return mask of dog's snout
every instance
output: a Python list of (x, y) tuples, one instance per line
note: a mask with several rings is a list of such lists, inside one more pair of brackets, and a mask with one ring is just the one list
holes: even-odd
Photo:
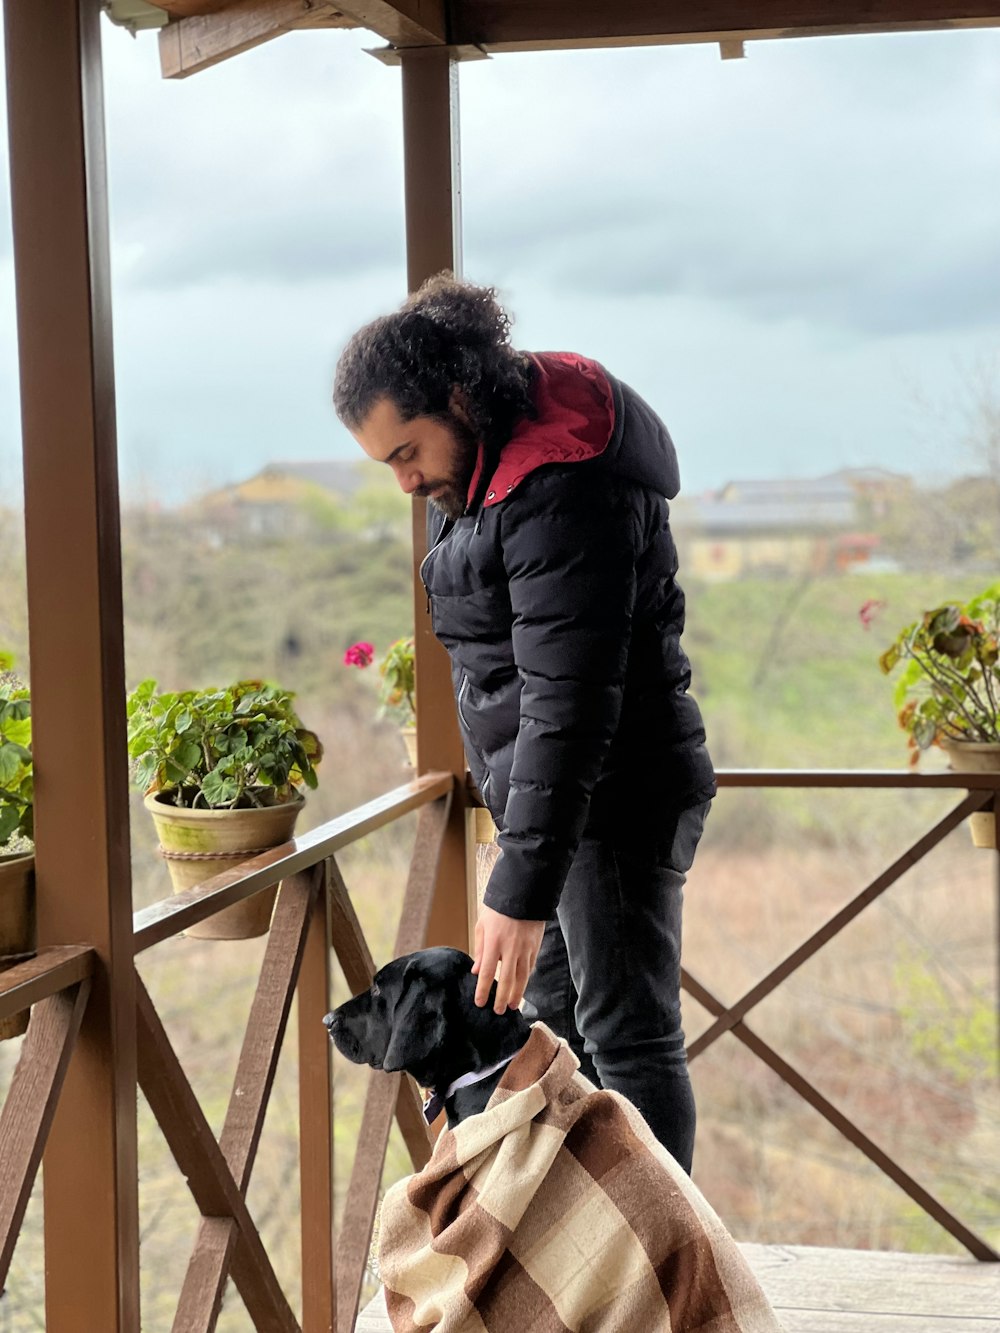
[(340, 1018), (336, 1010), (326, 1014), (322, 1021), (331, 1036), (340, 1024)]

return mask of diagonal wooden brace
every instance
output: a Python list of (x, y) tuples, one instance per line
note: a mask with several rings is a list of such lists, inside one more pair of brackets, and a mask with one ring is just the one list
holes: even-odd
[(780, 984), (830, 941), (906, 872), (936, 846), (969, 815), (992, 803), (993, 793), (979, 791), (971, 793), (883, 872), (733, 1004), (723, 1009), (714, 1022), (687, 1047), (688, 1062), (701, 1054), (721, 1036), (731, 1029)]
[[(246, 1195), (303, 954), (309, 916), (323, 877), (322, 864), (284, 880), (278, 897), (236, 1073), (233, 1090), (218, 1147), (239, 1197)], [(282, 1295), (280, 1301), (269, 1265), (246, 1261), (246, 1248), (254, 1244), (239, 1227), (226, 1181), (216, 1179), (215, 1186), (226, 1188), (226, 1206), (217, 1214), (203, 1216), (173, 1323), (174, 1333), (212, 1333), (216, 1325), (231, 1262), (236, 1280), (242, 1280), (254, 1301), (267, 1300), (269, 1312), (262, 1326), (280, 1333), (298, 1333), (299, 1326)]]
[(227, 1240), (227, 1255), (235, 1249), (234, 1280), (256, 1326), (285, 1330), (298, 1328), (236, 1182), (179, 1062), (143, 982), (136, 977), (139, 1083), (202, 1215), (233, 1233)]
[[(924, 1210), (979, 1260), (998, 1261), (1000, 1255), (988, 1242), (967, 1227), (943, 1204), (912, 1177), (802, 1075), (767, 1043), (741, 1021), (731, 1028), (733, 1034), (855, 1146)], [(682, 980), (685, 988), (710, 1013), (721, 1015), (726, 1011), (723, 1003), (692, 975), (682, 968)]]
[[(412, 1082), (400, 1076), (373, 1072), (370, 1078), (362, 1123), (337, 1248), (338, 1333), (349, 1333), (354, 1328), (377, 1205), (384, 1160), (394, 1110), (405, 1092), (410, 1105), (420, 1110)], [(425, 941), (434, 894), (439, 860), (450, 807), (450, 795), (422, 809), (394, 948), (394, 957), (420, 948)], [(356, 936), (352, 930), (349, 980), (362, 978), (372, 960), (355, 918)], [(334, 921), (342, 925), (354, 915), (346, 895), (334, 894), (338, 901)], [(357, 989), (368, 987), (373, 970)], [(427, 1130), (420, 1120), (425, 1144)]]
[(85, 1010), (91, 984), (89, 976), (64, 991), (36, 1003), (13, 1077), (0, 1116), (0, 1292), (4, 1285), (59, 1096)]
[[(332, 942), (352, 995), (359, 994), (370, 986), (376, 968), (339, 868), (331, 857), (329, 887)], [(415, 1171), (419, 1171), (429, 1161), (432, 1143), (422, 1112), (422, 1100), (412, 1079), (402, 1078), (399, 1083), (395, 1115)]]

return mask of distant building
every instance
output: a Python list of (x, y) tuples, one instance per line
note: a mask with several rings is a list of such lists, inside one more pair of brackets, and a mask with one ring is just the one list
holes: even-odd
[(208, 523), (206, 535), (223, 541), (228, 533), (236, 531), (265, 539), (284, 539), (305, 533), (315, 521), (316, 513), (326, 507), (346, 503), (371, 478), (362, 460), (308, 460), (269, 464), (251, 478), (214, 491), (193, 502), (188, 508)]
[(911, 478), (872, 468), (844, 470), (817, 478), (731, 481), (718, 490), (701, 497), (679, 499), (673, 508), (674, 522), (683, 549), (685, 569), (695, 576), (712, 581), (752, 576), (779, 577), (840, 573), (870, 561), (880, 542), (874, 527), (898, 498), (911, 492)]

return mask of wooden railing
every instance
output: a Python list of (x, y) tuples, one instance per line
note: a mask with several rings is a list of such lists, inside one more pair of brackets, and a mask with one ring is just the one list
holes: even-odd
[[(216, 1140), (142, 979), (135, 977), (139, 1083), (200, 1212), (201, 1220), (172, 1325), (176, 1333), (209, 1333), (216, 1325), (226, 1282), (231, 1275), (256, 1328), (275, 1333), (314, 1333), (352, 1330), (359, 1305), (389, 1133), (395, 1115), (415, 1169), (427, 1162), (431, 1144), (415, 1085), (399, 1076), (371, 1079), (337, 1246), (334, 1242), (333, 1120), (329, 1041), (320, 1019), (329, 1008), (331, 943), (352, 993), (368, 988), (376, 968), (335, 858), (342, 849), (414, 811), (420, 812), (395, 942), (395, 954), (420, 948), (426, 937), (453, 791), (451, 774), (428, 774), (317, 829), (134, 914), (134, 954), (148, 950), (241, 900), (281, 883), (221, 1135)], [(96, 954), (86, 947), (48, 949), (0, 975), (0, 1018), (35, 1006), (0, 1118), (0, 1290), (7, 1274), (94, 974)], [(292, 1001), (298, 995), (302, 1322), (295, 1317), (245, 1202)]]
[(978, 1260), (1000, 1261), (1000, 1254), (913, 1177), (795, 1067), (753, 1030), (746, 1020), (749, 1013), (934, 848), (972, 813), (989, 810), (994, 814), (1000, 846), (1000, 774), (923, 773), (817, 770), (732, 770), (718, 773), (720, 788), (814, 788), (848, 790), (887, 789), (909, 792), (950, 789), (966, 792), (957, 805), (903, 852), (886, 868), (737, 1000), (725, 1005), (707, 984), (682, 967), (682, 985), (714, 1018), (714, 1022), (688, 1046), (688, 1060), (692, 1062), (726, 1033), (731, 1033), (842, 1134)]
[[(329, 1006), (331, 943), (352, 994), (367, 988), (376, 969), (337, 862), (337, 853), (364, 836), (418, 810), (417, 830), (395, 941), (396, 955), (420, 947), (426, 937), (439, 859), (449, 820), (453, 778), (431, 773), (287, 844), (135, 914), (135, 954), (148, 950), (238, 901), (281, 883), (222, 1132), (216, 1140), (146, 988), (137, 976), (138, 1081), (202, 1216), (172, 1325), (176, 1333), (209, 1333), (216, 1325), (226, 1280), (231, 1276), (256, 1327), (281, 1333), (350, 1333), (356, 1320), (391, 1124), (396, 1117), (415, 1170), (427, 1161), (431, 1147), (415, 1087), (402, 1077), (371, 1077), (342, 1219), (334, 1241), (333, 1132), (329, 1041), (319, 1019)], [(735, 1002), (724, 1004), (707, 984), (685, 969), (682, 984), (715, 1019), (688, 1048), (691, 1061), (728, 1033), (743, 1043), (979, 1259), (1000, 1259), (995, 1250), (923, 1187), (749, 1025), (751, 1011), (974, 811), (996, 807), (1000, 778), (991, 775), (803, 772), (723, 772), (720, 786), (920, 789), (955, 788), (965, 793), (956, 806)], [(0, 1117), (0, 1285), (6, 1276), (95, 971), (96, 955), (86, 947), (52, 948), (0, 975), (0, 1019), (33, 1005), (32, 1018)], [(245, 1202), (294, 994), (298, 994), (302, 1318), (299, 1325)]]

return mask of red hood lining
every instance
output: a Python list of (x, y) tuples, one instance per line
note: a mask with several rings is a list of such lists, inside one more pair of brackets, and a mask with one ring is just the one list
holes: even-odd
[[(503, 449), (496, 469), (490, 481), (484, 503), (486, 507), (502, 502), (533, 471), (545, 464), (585, 461), (599, 456), (605, 451), (614, 433), (615, 419), (614, 396), (607, 374), (597, 362), (572, 353), (541, 353), (531, 356), (536, 372), (534, 394), (537, 416), (521, 420)], [(468, 503), (472, 502), (481, 479), (485, 452), (480, 444), (476, 467), (469, 488)]]

